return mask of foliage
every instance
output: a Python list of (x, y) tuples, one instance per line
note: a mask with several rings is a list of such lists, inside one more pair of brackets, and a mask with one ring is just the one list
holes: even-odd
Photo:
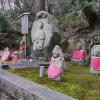
[(99, 0), (73, 0), (68, 4), (66, 5), (64, 9), (68, 11), (68, 13), (72, 13), (70, 14), (76, 13), (81, 10), (81, 11), (87, 7), (92, 6), (96, 9), (94, 10), (99, 9), (100, 9), (100, 4)]
[(12, 32), (18, 32), (19, 31), (19, 27), (20, 25), (18, 21), (17, 22), (18, 19), (12, 17), (12, 13), (11, 13), (7, 11), (0, 11), (0, 31), (4, 33), (5, 32), (9, 33)]
[[(87, 21), (88, 21), (87, 16), (85, 15), (83, 10), (87, 7), (90, 7), (90, 11), (98, 12), (100, 8), (100, 4), (99, 0), (72, 0), (67, 4), (68, 3), (62, 4), (63, 6), (64, 11), (66, 14), (66, 16), (57, 16), (57, 17), (64, 26), (64, 28), (71, 27), (79, 27), (81, 23), (83, 23)], [(84, 21), (85, 18), (86, 21)], [(89, 19), (92, 20), (94, 19)], [(91, 18), (91, 15), (90, 16)]]
[(45, 69), (45, 74), (43, 78), (40, 78), (39, 75), (39, 69), (34, 68), (18, 69), (8, 69), (8, 71), (13, 73), (17, 75), (25, 78), (34, 82), (36, 82), (43, 85), (60, 92), (74, 97), (80, 100), (100, 100), (100, 77), (97, 75), (93, 75), (89, 74), (89, 69), (91, 69), (87, 66), (81, 66), (73, 65), (69, 67), (64, 71), (64, 72), (61, 77), (61, 81), (60, 82), (51, 80), (52, 79), (48, 79), (47, 74), (47, 69)]
[(75, 28), (80, 26), (80, 22), (81, 23), (84, 21), (83, 16), (83, 15), (82, 11), (78, 11), (77, 13), (67, 16), (59, 16), (55, 17), (65, 26), (62, 28), (68, 28), (72, 27)]
[(4, 33), (5, 31), (6, 33), (9, 28), (9, 23), (7, 19), (7, 15), (9, 15), (4, 11), (0, 11), (0, 32), (3, 32)]

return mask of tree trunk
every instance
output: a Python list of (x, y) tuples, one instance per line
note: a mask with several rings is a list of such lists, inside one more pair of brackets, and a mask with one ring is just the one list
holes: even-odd
[(40, 11), (45, 11), (45, 0), (35, 0), (35, 11), (36, 13)]

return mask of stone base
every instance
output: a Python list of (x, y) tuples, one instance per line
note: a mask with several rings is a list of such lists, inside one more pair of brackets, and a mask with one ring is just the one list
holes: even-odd
[(74, 64), (82, 65), (86, 65), (85, 61), (81, 60), (72, 59), (71, 63), (72, 62)]
[(90, 70), (90, 74), (100, 74), (100, 70), (95, 70), (91, 68)]

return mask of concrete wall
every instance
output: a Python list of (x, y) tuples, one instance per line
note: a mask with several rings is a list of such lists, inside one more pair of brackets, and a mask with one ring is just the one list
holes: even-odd
[(38, 84), (24, 79), (13, 74), (7, 72), (1, 69), (0, 70), (0, 100), (76, 100), (74, 99), (73, 98), (63, 94), (59, 93), (48, 88)]

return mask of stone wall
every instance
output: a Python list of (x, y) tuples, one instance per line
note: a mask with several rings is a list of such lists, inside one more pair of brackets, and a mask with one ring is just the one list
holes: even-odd
[(24, 79), (15, 75), (5, 71), (1, 69), (0, 70), (0, 100), (76, 100), (74, 99), (73, 98), (68, 96), (52, 90), (48, 88), (38, 84)]

